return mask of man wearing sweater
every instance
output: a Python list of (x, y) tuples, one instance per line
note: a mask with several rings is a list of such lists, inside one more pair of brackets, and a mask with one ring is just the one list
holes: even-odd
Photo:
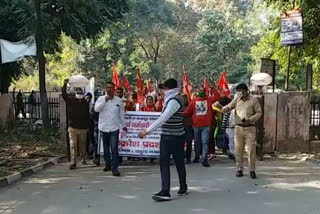
[(211, 107), (213, 103), (220, 100), (220, 95), (218, 92), (214, 92), (214, 96), (207, 97), (204, 87), (200, 87), (198, 94), (198, 97), (194, 98), (191, 102), (188, 107), (184, 112), (184, 117), (192, 116), (192, 122), (194, 130), (195, 146), (195, 156), (194, 163), (198, 163), (200, 158), (201, 144), (202, 142), (202, 165), (205, 167), (209, 167), (208, 159), (209, 139), (210, 129), (210, 125), (212, 121), (212, 116), (213, 112)]
[(66, 79), (62, 88), (62, 98), (66, 101), (68, 112), (68, 131), (70, 140), (70, 144), (71, 162), (70, 169), (76, 169), (78, 149), (82, 159), (82, 164), (85, 165), (87, 164), (87, 159), (86, 142), (90, 119), (89, 106), (88, 102), (84, 99), (83, 90), (80, 88), (76, 88), (76, 92), (75, 96), (67, 95), (67, 89), (68, 79)]
[(142, 138), (151, 132), (155, 130), (160, 127), (162, 127), (162, 131), (160, 143), (160, 166), (162, 185), (162, 190), (158, 193), (153, 195), (153, 199), (157, 201), (166, 201), (171, 200), (170, 191), (170, 155), (173, 155), (177, 170), (180, 184), (180, 188), (178, 192), (178, 196), (182, 196), (187, 194), (188, 188), (186, 182), (186, 171), (184, 161), (184, 138), (185, 133), (183, 121), (184, 100), (180, 95), (180, 90), (177, 86), (177, 81), (174, 79), (168, 79), (165, 83), (166, 90), (164, 100), (164, 108), (162, 113), (158, 120), (153, 123), (148, 129), (143, 131), (139, 133), (139, 137)]

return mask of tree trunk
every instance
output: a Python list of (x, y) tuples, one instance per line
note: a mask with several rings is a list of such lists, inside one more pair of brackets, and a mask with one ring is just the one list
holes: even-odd
[(37, 56), (39, 64), (39, 81), (40, 89), (41, 109), (41, 115), (44, 127), (47, 128), (51, 125), (50, 124), (48, 112), (48, 101), (46, 89), (45, 70), (45, 57), (43, 53), (42, 29), (41, 22), (41, 20), (40, 0), (34, 0), (34, 5), (36, 13), (37, 18), (36, 21), (36, 34), (35, 36), (36, 40), (37, 52)]
[(11, 76), (10, 78), (9, 73), (10, 72), (9, 69), (10, 69), (8, 65), (4, 64), (0, 65), (0, 93), (3, 94), (8, 93)]

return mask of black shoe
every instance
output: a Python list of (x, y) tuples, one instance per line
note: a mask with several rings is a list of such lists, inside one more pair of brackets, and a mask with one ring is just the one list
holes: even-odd
[(229, 155), (228, 153), (228, 158), (231, 160), (235, 160), (235, 156), (234, 155), (230, 153)]
[(199, 158), (195, 158), (193, 161), (193, 163), (199, 163)]
[(150, 162), (153, 166), (155, 164), (155, 160), (156, 159), (152, 158), (151, 157)]
[(227, 149), (223, 148), (222, 152), (224, 153), (222, 154), (227, 154)]
[(256, 179), (257, 177), (255, 171), (251, 171), (250, 173), (250, 177), (253, 179)]
[(170, 165), (173, 166), (174, 164), (174, 160), (172, 158), (170, 161)]
[(210, 166), (207, 160), (204, 160), (202, 163), (203, 166), (206, 167), (210, 167)]
[(188, 189), (187, 184), (186, 186), (182, 188), (181, 186), (177, 194), (179, 196), (184, 196), (188, 194)]
[(190, 164), (191, 162), (191, 160), (189, 158), (187, 161), (186, 159), (186, 164)]
[(153, 195), (152, 198), (154, 200), (160, 202), (165, 201), (169, 201), (171, 200), (171, 196), (170, 193), (162, 190), (158, 193)]
[(104, 172), (111, 171), (111, 167), (108, 165), (107, 164), (103, 170)]
[(86, 161), (82, 161), (82, 165), (88, 165)]
[(118, 177), (120, 177), (120, 172), (117, 170), (113, 171), (112, 170), (112, 175)]
[(243, 171), (237, 171), (236, 176), (237, 177), (243, 177)]
[(119, 156), (119, 160), (118, 164), (121, 165), (123, 162), (123, 158), (122, 157), (120, 158)]
[(100, 160), (96, 159), (94, 161), (93, 159), (93, 164), (97, 165), (95, 166), (100, 166)]
[(76, 169), (76, 164), (71, 164), (69, 167), (70, 170)]

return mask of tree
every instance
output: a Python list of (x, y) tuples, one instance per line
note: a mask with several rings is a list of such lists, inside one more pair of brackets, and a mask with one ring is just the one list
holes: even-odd
[[(294, 6), (297, 8), (301, 8), (303, 12), (304, 24), (304, 44), (294, 47), (293, 48), (291, 56), (290, 77), (291, 85), (291, 89), (300, 90), (305, 89), (305, 76), (304, 74), (305, 68), (308, 64), (312, 64), (314, 69), (313, 84), (315, 89), (319, 90), (320, 80), (320, 56), (319, 52), (320, 44), (320, 24), (319, 26), (320, 17), (316, 15), (320, 13), (319, 2), (316, 0), (295, 1), (291, 0), (284, 0), (280, 1), (268, 0), (269, 4), (276, 7), (278, 11), (290, 9)], [(279, 87), (283, 88), (284, 83), (283, 79), (284, 79), (287, 67), (287, 54), (286, 47), (280, 44), (280, 18), (278, 17), (272, 21), (272, 25), (269, 30), (259, 42), (256, 46), (252, 48), (252, 55), (255, 59), (254, 65), (258, 67), (260, 57), (269, 57), (276, 60), (279, 68), (279, 73), (277, 76), (278, 81), (277, 82)]]
[[(16, 35), (20, 35), (21, 38), (27, 35), (35, 34), (37, 43), (39, 63), (39, 75), (42, 111), (42, 118), (46, 126), (48, 126), (48, 117), (47, 96), (45, 90), (45, 58), (42, 51), (52, 53), (58, 50), (57, 46), (60, 34), (64, 32), (79, 42), (82, 38), (91, 37), (99, 33), (103, 27), (108, 26), (111, 22), (113, 20), (121, 18), (123, 12), (127, 11), (127, 4), (125, 0), (94, 0), (90, 1), (82, 0), (71, 0), (67, 1), (59, 0), (19, 0), (11, 2), (6, 0), (4, 6), (7, 15), (16, 17), (16, 22), (22, 25), (12, 26), (12, 32)], [(1, 19), (5, 19), (8, 17), (1, 14)], [(7, 34), (8, 30), (4, 29)], [(35, 22), (37, 26), (33, 26)]]
[[(202, 19), (199, 23), (199, 32), (197, 36), (198, 50), (197, 65), (198, 63), (200, 72), (199, 71), (197, 78), (199, 78), (199, 75), (208, 77), (210, 81), (217, 80), (222, 72), (225, 71), (232, 77), (230, 74), (238, 71), (238, 66), (241, 61), (245, 59), (240, 53), (245, 53), (248, 47), (247, 44), (248, 40), (246, 35), (242, 33), (235, 28), (236, 23), (236, 19), (227, 18), (223, 13), (216, 11), (205, 12), (205, 13)], [(228, 78), (232, 82), (239, 81), (247, 72), (246, 71), (236, 75), (236, 78)]]
[[(25, 38), (30, 35), (18, 34), (18, 31), (24, 27), (24, 24), (18, 21), (19, 15), (15, 13), (18, 3), (17, 1), (5, 0), (1, 1), (0, 14), (0, 38), (3, 39), (13, 41), (17, 41), (21, 40)], [(21, 73), (23, 73), (23, 68), (19, 62), (14, 62), (12, 63), (0, 64), (0, 93), (7, 93), (10, 85), (12, 81), (18, 78)]]

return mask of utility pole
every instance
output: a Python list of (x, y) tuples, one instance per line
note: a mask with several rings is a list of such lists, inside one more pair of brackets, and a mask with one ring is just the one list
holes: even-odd
[(287, 68), (286, 77), (285, 86), (285, 90), (288, 91), (289, 89), (290, 74), (290, 70), (291, 56), (291, 49), (292, 49), (291, 45), (289, 45), (288, 50), (288, 57)]
[(45, 57), (43, 53), (43, 43), (42, 34), (41, 15), (40, 0), (34, 0), (34, 4), (36, 15), (36, 31), (35, 35), (37, 51), (37, 55), (39, 66), (39, 80), (41, 104), (41, 116), (43, 123), (44, 127), (47, 128), (51, 125), (50, 124), (48, 112), (48, 101), (46, 89), (45, 70)]
[[(289, 45), (288, 50), (288, 55), (287, 68), (286, 77), (285, 86), (285, 90), (288, 91), (290, 87), (290, 83), (289, 85), (290, 79), (290, 71), (291, 55), (292, 47), (293, 46)], [(295, 0), (293, 0), (292, 6), (294, 10), (295, 8)]]

